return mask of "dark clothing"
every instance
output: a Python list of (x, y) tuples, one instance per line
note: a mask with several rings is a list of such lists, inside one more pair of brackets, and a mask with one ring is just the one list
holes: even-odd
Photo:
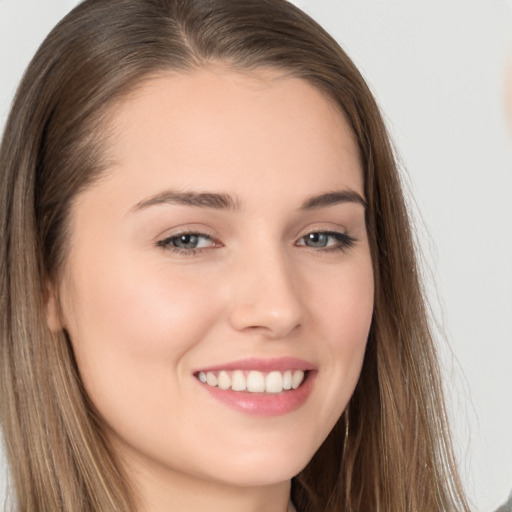
[(512, 492), (507, 502), (497, 509), (496, 512), (512, 512)]

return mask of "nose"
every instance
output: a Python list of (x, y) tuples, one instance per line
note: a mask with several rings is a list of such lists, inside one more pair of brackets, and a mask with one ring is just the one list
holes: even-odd
[(241, 258), (233, 273), (230, 319), (232, 327), (238, 331), (249, 331), (258, 332), (274, 339), (284, 338), (300, 326), (304, 316), (304, 308), (300, 298), (300, 282), (294, 272), (293, 267), (286, 259), (282, 252), (276, 249), (272, 252), (265, 250), (254, 252)]

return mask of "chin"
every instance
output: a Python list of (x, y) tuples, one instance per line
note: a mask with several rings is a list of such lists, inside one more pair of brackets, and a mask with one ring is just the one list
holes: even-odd
[(266, 455), (258, 457), (253, 457), (254, 460), (250, 460), (246, 457), (237, 458), (236, 464), (231, 460), (217, 465), (215, 478), (218, 480), (223, 480), (225, 483), (242, 487), (263, 486), (278, 484), (290, 480), (303, 470), (310, 460), (313, 454), (302, 454), (295, 453), (293, 457), (286, 455), (277, 453), (273, 455)]

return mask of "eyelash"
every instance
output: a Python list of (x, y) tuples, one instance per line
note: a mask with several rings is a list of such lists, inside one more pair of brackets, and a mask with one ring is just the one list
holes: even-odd
[(304, 244), (300, 244), (300, 246), (306, 247), (323, 251), (324, 252), (331, 252), (344, 251), (353, 247), (357, 240), (351, 236), (346, 233), (335, 231), (324, 231), (321, 230), (317, 231), (312, 231), (301, 237), (300, 240), (301, 241), (309, 237), (316, 235), (324, 235), (331, 238), (335, 238), (335, 242), (332, 246), (316, 247), (307, 246)]
[[(222, 245), (207, 234), (196, 232), (182, 232), (158, 241), (157, 246), (181, 255), (192, 256), (204, 250), (222, 246)], [(342, 252), (353, 247), (357, 240), (349, 235), (345, 233), (334, 231), (311, 231), (300, 238), (300, 242), (305, 241), (306, 237), (310, 237), (316, 235), (323, 235), (335, 239), (335, 243), (332, 246), (328, 245), (321, 247), (315, 247), (307, 246), (306, 243), (296, 243), (300, 247), (304, 247), (323, 252)], [(194, 237), (208, 239), (213, 245), (206, 247), (196, 247), (187, 249), (176, 246), (175, 243), (181, 237)]]
[[(216, 245), (220, 246), (221, 244), (208, 235), (202, 233), (196, 232), (182, 232), (171, 236), (161, 240), (157, 242), (157, 246), (181, 255), (191, 256), (200, 252), (206, 249), (214, 248)], [(182, 237), (195, 237), (199, 238), (208, 239), (214, 245), (209, 247), (203, 247), (186, 249), (173, 245), (175, 241)]]

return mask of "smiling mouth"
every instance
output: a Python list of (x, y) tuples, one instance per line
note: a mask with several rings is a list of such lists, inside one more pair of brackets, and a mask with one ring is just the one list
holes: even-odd
[(263, 372), (255, 370), (238, 370), (230, 371), (226, 370), (214, 371), (201, 371), (195, 374), (196, 378), (202, 383), (213, 388), (217, 388), (221, 390), (229, 390), (242, 392), (274, 394), (294, 390), (300, 387), (307, 378), (308, 371), (289, 369), (291, 370)]

